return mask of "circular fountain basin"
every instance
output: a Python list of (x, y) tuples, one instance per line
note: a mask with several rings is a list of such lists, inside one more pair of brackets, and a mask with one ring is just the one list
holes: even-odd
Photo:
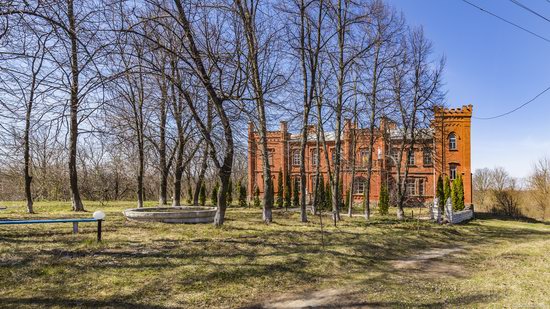
[(136, 221), (151, 222), (178, 223), (213, 223), (216, 212), (216, 207), (190, 206), (176, 206), (174, 207), (149, 207), (129, 209), (122, 212), (128, 220)]

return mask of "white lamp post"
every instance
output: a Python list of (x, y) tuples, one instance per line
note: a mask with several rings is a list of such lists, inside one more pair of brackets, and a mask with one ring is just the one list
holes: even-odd
[(105, 213), (102, 211), (98, 210), (93, 213), (93, 218), (97, 220), (103, 220), (105, 217)]

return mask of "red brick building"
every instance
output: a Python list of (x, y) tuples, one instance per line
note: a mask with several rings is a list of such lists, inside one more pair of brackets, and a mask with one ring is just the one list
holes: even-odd
[[(459, 108), (436, 109), (430, 128), (417, 135), (415, 146), (412, 152), (406, 151), (401, 163), (403, 175), (406, 163), (408, 165), (407, 204), (416, 205), (434, 200), (436, 178), (441, 174), (448, 175), (452, 180), (462, 174), (464, 185), (465, 205), (472, 204), (471, 157), (470, 136), (472, 105)], [(357, 128), (351, 121), (346, 119), (342, 135), (342, 165), (341, 169), (343, 192), (348, 192), (351, 183), (353, 156), (355, 152), (355, 175), (353, 194), (354, 203), (364, 200), (366, 170), (368, 151), (372, 152), (373, 165), (371, 183), (370, 200), (374, 202), (378, 201), (381, 184), (386, 183), (390, 191), (395, 187), (397, 172), (396, 166), (399, 153), (398, 149), (402, 139), (399, 127), (384, 119), (375, 132), (375, 141), (373, 149), (368, 149), (368, 129)], [(277, 187), (279, 170), (284, 178), (289, 175), (293, 181), (299, 181), (300, 149), (300, 134), (291, 134), (288, 130), (286, 122), (281, 122), (279, 131), (268, 131), (268, 145), (270, 162), (275, 193), (282, 188)], [(307, 198), (308, 202), (312, 197), (317, 163), (324, 180), (328, 182), (328, 174), (325, 156), (321, 147), (320, 160), (317, 156), (316, 127), (310, 125), (305, 157)], [(249, 126), (248, 151), (248, 198), (252, 198), (256, 186), (263, 194), (262, 158), (259, 147), (259, 137), (252, 126)], [(334, 158), (335, 132), (325, 132), (325, 136), (331, 167)], [(355, 136), (355, 151), (352, 142)]]

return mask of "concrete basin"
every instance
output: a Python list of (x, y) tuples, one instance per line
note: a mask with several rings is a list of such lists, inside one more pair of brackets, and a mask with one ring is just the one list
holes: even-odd
[(136, 221), (151, 222), (178, 223), (213, 223), (216, 212), (216, 207), (192, 206), (176, 206), (174, 207), (149, 207), (129, 209), (124, 210), (123, 213), (128, 220)]

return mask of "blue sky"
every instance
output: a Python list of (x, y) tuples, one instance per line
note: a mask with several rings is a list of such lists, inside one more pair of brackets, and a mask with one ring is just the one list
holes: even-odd
[[(436, 55), (445, 55), (447, 59), (445, 76), (447, 95), (448, 106), (474, 105), (474, 117), (490, 117), (513, 109), (531, 99), (539, 93), (550, 86), (550, 43), (514, 27), (471, 6), (460, 0), (387, 0), (388, 3), (404, 14), (409, 25), (423, 27), (427, 35), (433, 42)], [(527, 177), (534, 162), (544, 156), (550, 156), (550, 91), (522, 109), (507, 116), (492, 120), (480, 120), (472, 119), (472, 169), (501, 166), (507, 169), (514, 177)], [(550, 40), (550, 23), (523, 9), (508, 0), (467, 0), (536, 33)], [(550, 19), (550, 0), (519, 0), (518, 1)]]

